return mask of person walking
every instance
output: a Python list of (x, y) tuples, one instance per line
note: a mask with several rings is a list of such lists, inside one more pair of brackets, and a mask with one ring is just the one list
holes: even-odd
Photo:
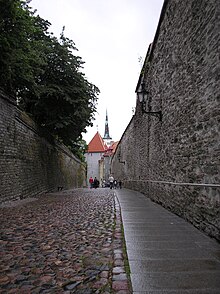
[(94, 188), (93, 187), (93, 180), (92, 175), (89, 179), (90, 189)]
[(110, 185), (110, 189), (114, 188), (113, 187), (114, 177), (111, 175), (110, 174), (109, 181)]
[(99, 182), (97, 178), (95, 177), (93, 182), (93, 186), (95, 189), (99, 187)]

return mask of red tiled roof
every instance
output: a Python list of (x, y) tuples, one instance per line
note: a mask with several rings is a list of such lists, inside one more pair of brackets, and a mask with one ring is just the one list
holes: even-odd
[(87, 152), (90, 153), (95, 152), (93, 153), (98, 152), (105, 152), (105, 148), (103, 139), (102, 138), (99, 133), (98, 131), (88, 145), (88, 149)]
[(112, 152), (115, 153), (116, 148), (119, 142), (120, 141), (116, 141), (115, 143), (114, 141), (111, 147), (112, 147)]
[(112, 145), (107, 148), (104, 155), (103, 156), (105, 157), (112, 156), (115, 152), (117, 146), (119, 142), (118, 140), (117, 142), (113, 142)]

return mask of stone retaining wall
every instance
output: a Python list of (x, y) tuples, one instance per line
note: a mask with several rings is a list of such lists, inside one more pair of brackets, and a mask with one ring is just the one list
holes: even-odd
[(82, 187), (85, 183), (85, 166), (64, 146), (54, 143), (52, 139), (47, 134), (43, 134), (42, 132), (30, 117), (17, 108), (13, 100), (0, 93), (0, 177), (1, 181), (0, 192), (0, 202), (36, 196), (37, 194), (57, 189), (59, 185), (68, 188)]
[[(220, 152), (220, 108), (219, 95), (220, 91), (219, 74), (219, 18), (219, 4), (218, 0), (185, 1), (175, 0), (165, 2), (153, 44), (146, 60), (142, 75), (149, 93), (147, 104), (148, 111), (162, 111), (163, 117), (161, 123), (157, 117), (142, 114), (139, 100), (136, 105), (136, 112), (122, 137), (112, 162), (112, 171), (116, 178), (123, 180), (126, 187), (138, 190), (144, 193), (149, 197), (191, 222), (197, 227), (205, 231), (211, 236), (220, 239)], [(215, 184), (219, 186), (205, 186), (175, 185), (175, 183), (186, 183)], [(119, 158), (126, 163), (119, 163)], [(163, 182), (169, 182), (174, 184), (167, 184)]]

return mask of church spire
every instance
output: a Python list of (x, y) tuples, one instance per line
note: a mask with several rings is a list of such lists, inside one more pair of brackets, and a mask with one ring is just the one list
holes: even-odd
[(106, 114), (105, 127), (105, 131), (103, 139), (107, 139), (111, 140), (112, 139), (109, 134), (109, 130), (108, 121), (107, 108), (106, 110)]

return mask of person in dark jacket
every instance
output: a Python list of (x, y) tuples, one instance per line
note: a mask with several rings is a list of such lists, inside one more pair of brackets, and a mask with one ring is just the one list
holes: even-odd
[(95, 176), (93, 183), (93, 185), (95, 189), (99, 187), (99, 182), (97, 178)]

